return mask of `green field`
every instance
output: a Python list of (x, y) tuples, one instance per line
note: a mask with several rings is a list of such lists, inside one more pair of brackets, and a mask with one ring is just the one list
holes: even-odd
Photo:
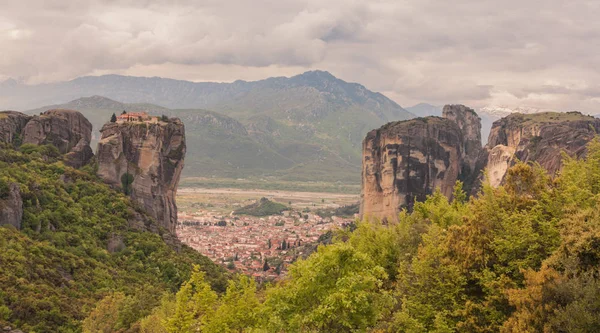
[(317, 182), (291, 181), (286, 181), (262, 178), (235, 179), (225, 178), (213, 178), (187, 177), (180, 180), (180, 188), (208, 188), (212, 189), (219, 188), (251, 189), (292, 191), (305, 192), (317, 192), (330, 193), (353, 194), (358, 195), (360, 192), (360, 184), (349, 184), (339, 183)]

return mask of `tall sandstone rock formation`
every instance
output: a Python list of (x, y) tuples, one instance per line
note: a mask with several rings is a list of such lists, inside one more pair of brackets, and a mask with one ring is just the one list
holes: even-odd
[(14, 111), (4, 111), (0, 113), (0, 142), (11, 144), (20, 144), (22, 137), (22, 132), (26, 125), (32, 117), (22, 113)]
[(45, 112), (39, 116), (34, 116), (28, 121), (23, 130), (23, 143), (39, 145), (48, 144), (54, 145), (64, 156), (65, 163), (73, 167), (78, 168), (88, 163), (93, 156), (93, 152), (90, 146), (92, 129), (91, 123), (78, 111), (61, 109), (54, 109)]
[(481, 150), (480, 119), (473, 110), (461, 105), (449, 105), (444, 108), (443, 117), (429, 117), (391, 123), (368, 133), (363, 143), (363, 158), (361, 204), (360, 212), (363, 216), (395, 220), (400, 209), (405, 208), (411, 209), (415, 201), (422, 201), (437, 188), (447, 197), (451, 197), (456, 180), (474, 180), (479, 172), (478, 160)]
[(555, 175), (562, 165), (562, 152), (566, 152), (570, 156), (578, 158), (586, 154), (586, 144), (594, 138), (600, 131), (600, 120), (590, 116), (585, 116), (578, 112), (559, 113), (554, 111), (534, 114), (513, 114), (494, 122), (486, 148), (489, 152), (486, 165), (489, 182), (493, 186), (499, 186), (502, 182), (508, 168), (518, 160), (525, 162), (537, 162), (551, 174)]
[[(63, 156), (64, 163), (74, 167), (80, 167), (88, 163), (93, 156), (93, 152), (89, 145), (92, 129), (91, 123), (79, 112), (72, 110), (49, 110), (40, 115), (31, 116), (15, 111), (0, 111), (0, 142), (14, 146), (18, 146), (25, 143), (39, 145), (53, 144)], [(5, 189), (0, 189), (0, 225), (9, 223), (20, 230), (23, 214), (23, 203), (19, 186), (10, 182)]]
[(481, 120), (474, 110), (463, 105), (445, 105), (442, 112), (442, 117), (450, 120), (456, 123), (459, 127), (462, 134), (462, 153), (461, 157), (463, 162), (463, 166), (469, 170), (461, 170), (462, 173), (473, 173), (477, 167), (479, 156), (482, 149), (481, 134)]
[(108, 183), (114, 186), (119, 187), (144, 209), (147, 213), (155, 218), (160, 225), (173, 232), (177, 223), (177, 209), (175, 199), (178, 184), (183, 167), (186, 148), (184, 125), (179, 119), (171, 119), (167, 121), (158, 121), (154, 119), (150, 121), (106, 123), (101, 130), (101, 138), (98, 144), (97, 154), (98, 166), (98, 175)]
[(23, 203), (19, 186), (13, 183), (8, 183), (6, 188), (0, 189), (0, 225), (11, 225), (18, 229), (21, 228), (23, 213)]

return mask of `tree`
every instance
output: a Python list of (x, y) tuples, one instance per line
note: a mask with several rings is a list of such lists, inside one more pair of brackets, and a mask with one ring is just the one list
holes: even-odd
[(173, 315), (175, 311), (175, 295), (167, 293), (162, 297), (160, 305), (153, 310), (151, 314), (140, 321), (140, 333), (169, 333), (165, 326), (167, 319)]
[(219, 302), (219, 306), (204, 328), (203, 332), (219, 333), (220, 332), (244, 332), (256, 326), (258, 321), (258, 312), (260, 305), (259, 301), (256, 295), (256, 284), (254, 280), (247, 276), (243, 275), (239, 275), (230, 281), (226, 292)]
[(398, 289), (398, 295), (402, 299), (403, 307), (402, 312), (409, 318), (414, 319), (429, 330), (446, 322), (448, 314), (453, 314), (462, 304), (464, 293), (463, 289), (467, 282), (460, 269), (448, 255), (448, 249), (446, 245), (445, 230), (433, 224), (427, 234), (423, 235), (423, 242), (412, 262), (401, 265)]
[(119, 311), (125, 301), (126, 297), (123, 293), (116, 293), (107, 296), (101, 300), (87, 318), (83, 322), (83, 333), (108, 333), (116, 331), (119, 317)]
[(195, 332), (202, 329), (214, 314), (218, 296), (205, 281), (205, 273), (201, 271), (196, 265), (190, 278), (181, 288), (177, 293), (174, 314), (166, 320), (166, 327), (169, 333)]
[(125, 195), (129, 195), (131, 191), (131, 186), (134, 180), (134, 176), (128, 173), (125, 173), (121, 176), (121, 180), (123, 192)]
[(320, 246), (315, 254), (304, 260), (299, 260), (290, 266), (289, 277), (285, 284), (274, 287), (268, 290), (262, 317), (266, 320), (264, 324), (270, 332), (340, 332), (363, 331), (372, 326), (387, 313), (392, 304), (392, 295), (381, 289), (387, 277), (384, 269), (376, 264), (366, 255), (358, 251), (348, 244), (339, 243), (328, 246)]
[(121, 114), (122, 115), (127, 114), (127, 113), (124, 109)]
[(272, 245), (271, 239), (268, 239), (267, 246), (268, 244), (268, 249), (271, 249)]
[(117, 120), (117, 118), (114, 112), (111, 117), (110, 122), (115, 123)]
[(267, 271), (271, 268), (270, 267), (268, 263), (266, 258), (265, 258), (263, 266), (263, 271)]

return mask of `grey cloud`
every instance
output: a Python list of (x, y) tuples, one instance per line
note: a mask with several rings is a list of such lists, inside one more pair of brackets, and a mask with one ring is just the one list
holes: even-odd
[[(342, 0), (233, 0), (229, 1), (107, 0), (78, 1), (74, 0), (24, 0), (10, 2), (0, 8), (0, 43), (4, 46), (0, 58), (0, 77), (18, 77), (34, 83), (62, 80), (97, 73), (173, 74), (174, 78), (203, 80), (198, 74), (205, 70), (215, 79), (215, 68), (238, 70), (245, 68), (259, 79), (281, 68), (281, 73), (289, 73), (291, 68), (328, 70), (343, 79), (357, 81), (374, 90), (390, 92), (401, 104), (423, 101), (438, 103), (465, 101), (478, 105), (536, 103), (574, 104), (573, 108), (597, 109), (600, 60), (600, 6), (598, 1), (578, 0), (507, 0), (503, 1), (469, 0), (446, 1), (432, 0), (378, 0), (368, 1)], [(194, 69), (188, 77), (182, 66)], [(224, 79), (231, 79), (232, 73), (223, 73)]]

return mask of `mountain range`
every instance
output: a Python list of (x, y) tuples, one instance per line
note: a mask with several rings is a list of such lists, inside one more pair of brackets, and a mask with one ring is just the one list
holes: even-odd
[[(27, 85), (14, 80), (0, 82), (0, 105), (6, 109), (17, 109), (32, 114), (54, 108), (79, 109), (94, 125), (92, 147), (99, 137), (98, 131), (114, 112), (146, 110), (150, 113), (182, 118), (186, 126), (190, 148), (183, 176), (183, 180), (199, 177), (272, 179), (286, 181), (322, 181), (358, 184), (360, 180), (361, 144), (367, 132), (388, 122), (426, 116), (441, 116), (442, 106), (421, 103), (405, 109), (380, 93), (373, 92), (359, 84), (346, 82), (325, 71), (311, 71), (291, 77), (276, 77), (250, 82), (240, 80), (230, 83), (194, 82), (152, 77), (136, 77), (112, 75), (82, 77), (70, 81), (36, 85)], [(482, 122), (482, 144), (486, 143), (493, 122), (512, 113), (536, 113), (548, 110), (524, 107), (516, 108), (489, 106), (477, 110)]]
[[(278, 77), (252, 82), (215, 83), (182, 81), (155, 77), (151, 78), (111, 75), (78, 78), (72, 81), (38, 85), (24, 85), (12, 80), (0, 84), (0, 103), (19, 109), (29, 109), (26, 113), (36, 113), (53, 108), (78, 109), (89, 119), (97, 131), (116, 112), (145, 110), (151, 113), (180, 117), (186, 126), (189, 150), (183, 177), (217, 177), (238, 178), (270, 176), (285, 181), (321, 181), (351, 183), (360, 183), (361, 147), (362, 140), (368, 131), (391, 121), (413, 118), (412, 114), (382, 94), (373, 92), (359, 84), (345, 82), (324, 71), (310, 71), (290, 78)], [(94, 140), (99, 137), (95, 131)]]

